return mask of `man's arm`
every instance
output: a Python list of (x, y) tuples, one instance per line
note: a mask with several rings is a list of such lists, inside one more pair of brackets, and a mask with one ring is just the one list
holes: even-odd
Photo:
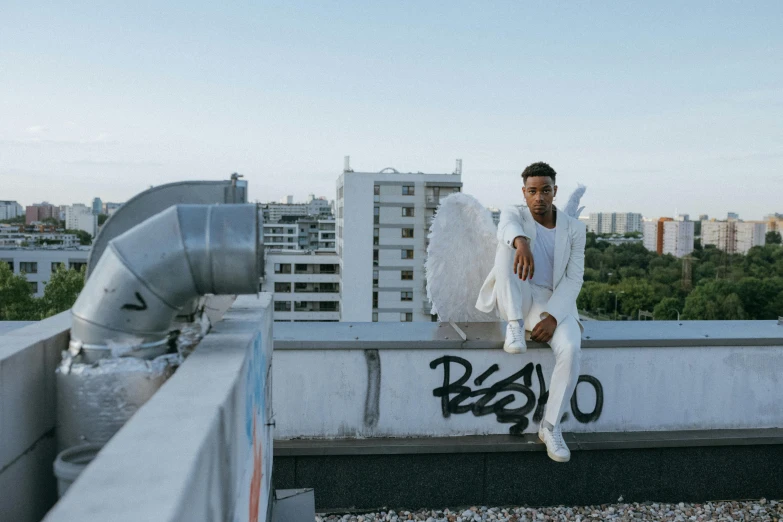
[(527, 238), (523, 228), (522, 220), (517, 207), (511, 206), (504, 209), (501, 213), (497, 231), (497, 239), (508, 247), (516, 249), (514, 241), (517, 237)]
[(499, 241), (505, 244), (509, 247), (515, 250), (515, 254), (513, 264), (513, 272), (522, 280), (532, 279), (534, 272), (534, 261), (532, 252), (529, 245), (529, 237), (525, 234), (522, 223), (522, 218), (516, 207), (509, 207), (501, 212), (497, 235)]
[(583, 283), (586, 234), (586, 225), (579, 223), (576, 233), (572, 235), (571, 248), (564, 278), (554, 291), (545, 309), (559, 324), (569, 315), (573, 305), (575, 304)]

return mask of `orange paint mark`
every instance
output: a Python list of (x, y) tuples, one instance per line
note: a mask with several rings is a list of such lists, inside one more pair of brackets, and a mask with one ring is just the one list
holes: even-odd
[(258, 522), (259, 516), (261, 493), (261, 488), (263, 473), (262, 462), (263, 464), (263, 446), (261, 442), (257, 440), (256, 421), (254, 416), (253, 423), (253, 441), (252, 445), (253, 459), (253, 472), (250, 485), (250, 491), (249, 520), (252, 522)]

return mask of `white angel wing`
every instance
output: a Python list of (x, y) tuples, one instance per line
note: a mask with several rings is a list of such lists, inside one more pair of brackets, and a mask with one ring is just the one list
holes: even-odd
[(584, 208), (579, 206), (580, 201), (582, 197), (586, 191), (586, 187), (580, 183), (577, 188), (571, 195), (568, 202), (565, 207), (564, 212), (568, 215), (574, 218), (578, 218)]
[(470, 322), (494, 322), (498, 320), (494, 314), (483, 313), (475, 308), (477, 297), (486, 277), (492, 270), (497, 246), (496, 229), (489, 211), (473, 197), (463, 193), (454, 193), (441, 201), (430, 229), (425, 269), (427, 284), (427, 295), (433, 306), (433, 313), (437, 313), (441, 321)]

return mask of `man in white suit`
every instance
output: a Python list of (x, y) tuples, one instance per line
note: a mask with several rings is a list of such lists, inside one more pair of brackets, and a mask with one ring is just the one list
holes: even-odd
[(548, 343), (555, 353), (556, 362), (551, 381), (545, 415), (539, 428), (539, 437), (546, 445), (549, 457), (558, 462), (568, 462), (571, 453), (563, 440), (560, 421), (574, 391), (579, 376), (582, 328), (575, 303), (583, 283), (586, 225), (555, 208), (553, 201), (557, 193), (556, 172), (547, 163), (539, 162), (528, 166), (523, 172), (523, 196), (528, 206), (512, 206), (502, 211), (498, 227), (499, 242), (493, 269), (482, 287), (476, 306), (481, 311), (491, 313), (496, 307), (501, 317), (508, 322), (504, 350), (509, 353), (520, 354), (526, 352), (525, 329), (531, 332), (531, 340)]

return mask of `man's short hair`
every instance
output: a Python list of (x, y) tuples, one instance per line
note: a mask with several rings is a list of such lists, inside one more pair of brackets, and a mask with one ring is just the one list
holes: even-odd
[(526, 167), (522, 173), (523, 183), (525, 183), (529, 177), (547, 176), (551, 177), (554, 183), (556, 180), (556, 172), (551, 166), (544, 162), (536, 162)]

